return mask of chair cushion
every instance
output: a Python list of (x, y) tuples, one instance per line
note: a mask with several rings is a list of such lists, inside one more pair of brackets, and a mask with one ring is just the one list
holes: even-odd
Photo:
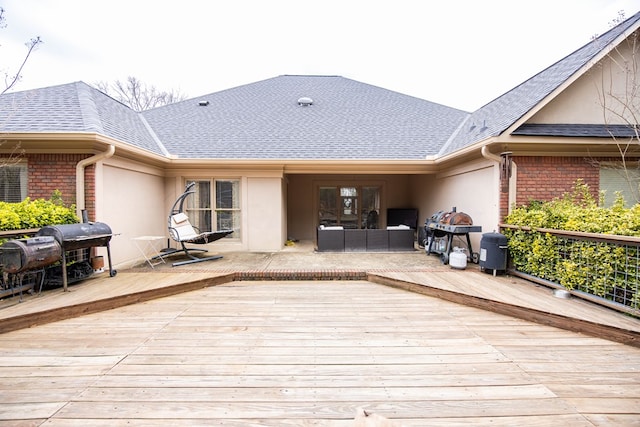
[(178, 213), (171, 217), (171, 223), (172, 239), (179, 241), (184, 241), (192, 239), (200, 235), (195, 230), (190, 223), (186, 214), (182, 213)]
[(172, 219), (175, 224), (180, 224), (186, 221), (188, 221), (188, 217), (185, 213), (181, 212), (180, 213), (173, 215)]

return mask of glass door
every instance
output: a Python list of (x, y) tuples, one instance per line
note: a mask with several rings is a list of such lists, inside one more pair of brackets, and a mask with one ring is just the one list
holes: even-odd
[(341, 226), (346, 229), (369, 228), (378, 228), (378, 216), (380, 209), (380, 187), (354, 186), (323, 186), (319, 188), (319, 225), (330, 226)]
[(358, 201), (358, 191), (356, 187), (340, 187), (340, 201), (341, 209), (339, 213), (339, 223), (345, 228), (355, 229), (360, 227), (360, 221), (358, 209), (359, 204)]

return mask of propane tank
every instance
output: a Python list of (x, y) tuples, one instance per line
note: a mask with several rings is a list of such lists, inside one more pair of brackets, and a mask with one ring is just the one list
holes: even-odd
[(449, 264), (452, 268), (459, 269), (465, 269), (467, 265), (467, 256), (463, 248), (454, 247), (452, 252), (449, 256)]

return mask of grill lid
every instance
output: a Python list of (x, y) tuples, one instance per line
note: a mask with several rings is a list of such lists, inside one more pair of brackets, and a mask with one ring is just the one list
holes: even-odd
[(105, 246), (110, 240), (113, 235), (111, 229), (107, 224), (98, 222), (69, 224), (46, 226), (41, 228), (36, 235), (39, 236), (53, 236), (60, 245), (66, 250), (101, 246)]

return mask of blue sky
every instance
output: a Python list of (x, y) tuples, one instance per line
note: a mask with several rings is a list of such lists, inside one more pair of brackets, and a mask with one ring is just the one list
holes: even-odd
[(15, 70), (24, 55), (24, 43), (38, 35), (45, 41), (28, 62), (16, 91), (82, 80), (90, 84), (100, 81), (122, 80), (131, 75), (162, 90), (179, 90), (190, 98), (285, 74), (338, 75), (468, 111), (475, 110), (590, 41), (592, 35), (605, 33), (621, 9), (628, 18), (640, 10), (640, 0), (540, 0), (534, 1), (494, 0), (435, 1), (431, 0), (166, 0), (0, 0), (5, 12), (7, 27), (0, 30), (0, 68), (4, 72)]

